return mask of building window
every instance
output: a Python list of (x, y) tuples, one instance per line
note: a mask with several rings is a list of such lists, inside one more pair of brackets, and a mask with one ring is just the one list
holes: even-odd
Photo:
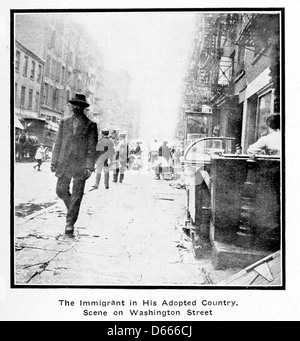
[(237, 75), (243, 71), (244, 71), (244, 67), (245, 51), (245, 46), (240, 45), (238, 49), (237, 66)]
[(257, 115), (256, 134), (256, 139), (260, 139), (259, 138), (268, 134), (268, 127), (266, 123), (266, 120), (273, 110), (272, 105), (272, 91), (269, 91), (269, 92), (262, 96), (258, 98), (258, 111)]
[(51, 67), (51, 79), (54, 80), (55, 80), (56, 74), (56, 59), (54, 58), (52, 58)]
[(25, 86), (22, 86), (21, 89), (21, 95), (20, 102), (20, 106), (24, 107), (25, 103), (25, 93), (26, 89)]
[(28, 103), (28, 109), (32, 109), (33, 92), (33, 90), (31, 89), (29, 90)]
[(48, 53), (46, 60), (46, 63), (45, 74), (48, 78), (50, 75), (50, 67), (51, 61), (51, 57)]
[(49, 84), (45, 83), (44, 94), (45, 102), (43, 102), (47, 105), (49, 105)]
[(53, 95), (53, 107), (58, 110), (60, 110), (59, 105), (59, 90), (58, 88), (54, 88)]
[(270, 38), (268, 30), (268, 26), (267, 25), (264, 27), (255, 35), (254, 40), (254, 58), (258, 56), (262, 51), (270, 46)]
[(67, 81), (69, 85), (71, 82), (71, 71), (68, 71), (68, 76)]
[(19, 84), (15, 83), (15, 104), (16, 106), (18, 94), (17, 95), (18, 85)]
[(65, 78), (65, 68), (66, 67), (62, 66), (61, 75), (61, 84), (64, 84)]
[(46, 116), (46, 120), (51, 121), (51, 117), (52, 116), (48, 115)]
[(49, 86), (49, 84), (48, 83), (44, 83), (43, 99), (43, 104), (47, 105), (48, 103)]
[(52, 122), (56, 123), (56, 117), (54, 116), (52, 116)]
[(32, 65), (30, 79), (33, 80), (34, 80), (35, 74), (35, 65), (36, 65), (35, 61), (32, 61)]
[(48, 50), (51, 49), (51, 41), (52, 33), (52, 29), (49, 27), (47, 31), (47, 46)]
[(48, 98), (48, 102), (47, 104), (52, 107), (53, 107), (53, 101), (52, 103), (53, 97), (53, 86), (51, 85), (49, 85), (49, 91)]
[(41, 83), (42, 71), (42, 65), (39, 64), (38, 66), (38, 70), (37, 81), (39, 83)]
[(53, 101), (52, 106), (53, 108), (57, 108), (57, 94), (58, 90), (59, 89), (55, 88), (53, 90)]
[(49, 48), (55, 48), (56, 36), (56, 32), (54, 31), (52, 31), (51, 36), (51, 41), (50, 45), (51, 47)]
[(40, 94), (39, 92), (36, 92), (35, 101), (35, 111), (38, 111), (39, 110), (39, 106)]
[(28, 63), (28, 56), (25, 55), (24, 58), (23, 74), (24, 77), (27, 77)]
[(56, 80), (59, 84), (61, 80), (61, 63), (57, 61), (56, 66)]
[(20, 51), (17, 50), (16, 52), (15, 61), (15, 69), (18, 73), (19, 72), (20, 66)]
[(51, 99), (52, 97), (52, 108), (55, 108), (55, 103), (56, 93), (56, 89), (55, 88), (51, 86), (52, 94)]

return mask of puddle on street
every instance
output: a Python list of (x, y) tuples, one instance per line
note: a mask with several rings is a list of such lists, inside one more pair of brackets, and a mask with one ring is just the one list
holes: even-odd
[(49, 207), (55, 204), (57, 202), (47, 202), (45, 203), (41, 203), (37, 204), (33, 203), (21, 203), (15, 206), (15, 216), (18, 217), (25, 217), (35, 212)]

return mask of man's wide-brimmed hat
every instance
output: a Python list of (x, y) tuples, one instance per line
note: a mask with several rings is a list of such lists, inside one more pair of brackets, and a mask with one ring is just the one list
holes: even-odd
[(86, 99), (85, 95), (81, 94), (75, 94), (75, 96), (70, 100), (69, 101), (71, 104), (75, 105), (79, 105), (83, 107), (87, 107), (91, 105), (86, 101)]

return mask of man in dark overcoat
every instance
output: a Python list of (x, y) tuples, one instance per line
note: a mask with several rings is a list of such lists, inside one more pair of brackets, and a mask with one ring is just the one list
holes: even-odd
[[(86, 117), (83, 110), (89, 106), (84, 95), (77, 94), (69, 101), (72, 105), (73, 115), (62, 119), (60, 123), (57, 137), (52, 154), (51, 166), (51, 170), (58, 178), (56, 188), (56, 192), (59, 198), (63, 200), (66, 206), (67, 210), (65, 234), (73, 234), (74, 230), (74, 225), (77, 220), (83, 195), (86, 180), (90, 177), (92, 172), (94, 171), (96, 155), (96, 147), (98, 139), (97, 125)], [(73, 178), (72, 193), (70, 193), (70, 183)]]

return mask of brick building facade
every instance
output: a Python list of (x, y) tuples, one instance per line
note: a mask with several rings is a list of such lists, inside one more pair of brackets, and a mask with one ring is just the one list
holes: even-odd
[[(103, 68), (103, 59), (99, 50), (81, 26), (74, 23), (68, 15), (59, 13), (55, 14), (15, 14), (15, 64), (23, 68), (24, 58), (28, 58), (28, 75), (22, 74), (22, 81), (15, 67), (15, 112), (21, 120), (28, 114), (28, 100), (32, 98), (39, 110), (31, 110), (37, 120), (45, 121), (44, 128), (46, 132), (37, 132), (38, 135), (43, 136), (42, 141), (50, 146), (55, 140), (60, 119), (71, 114), (68, 100), (77, 92), (85, 94), (90, 104), (86, 114), (97, 122), (101, 110), (100, 106)], [(42, 72), (41, 79), (37, 80), (33, 90), (29, 73), (32, 68), (34, 57), (36, 61), (36, 73)], [(24, 85), (20, 84), (26, 84), (24, 94)]]
[[(44, 126), (45, 131), (38, 131), (31, 133), (39, 136), (43, 142), (50, 146), (53, 145), (61, 118), (71, 114), (71, 107), (68, 101), (76, 93), (84, 93), (90, 105), (86, 110), (86, 115), (97, 123), (99, 131), (108, 125), (127, 131), (129, 137), (134, 138), (138, 135), (139, 114), (138, 103), (129, 100), (130, 76), (123, 72), (104, 72), (102, 54), (98, 47), (82, 25), (74, 21), (73, 17), (68, 13), (50, 13), (15, 14), (15, 66), (15, 113), (22, 121), (25, 116), (30, 116), (39, 122), (39, 129)], [(34, 59), (36, 66), (36, 74), (41, 71), (41, 77), (32, 81), (29, 74)], [(28, 75), (24, 76), (16, 68), (23, 68), (24, 58), (28, 58)], [(28, 109), (28, 98), (33, 101), (34, 108)], [(21, 102), (21, 90), (23, 97)]]
[(183, 100), (184, 104), (184, 109), (209, 105), (213, 112), (213, 124), (220, 126), (220, 136), (234, 137), (236, 144), (241, 146), (243, 152), (247, 151), (248, 146), (267, 133), (266, 117), (275, 111), (283, 113), (280, 109), (280, 29), (281, 11), (275, 11), (271, 13), (207, 13), (199, 14), (197, 24), (194, 48), (189, 67)]
[(43, 78), (44, 60), (36, 54), (29, 50), (16, 39), (15, 46), (15, 82), (14, 86), (15, 104), (15, 111), (18, 116), (37, 118), (40, 116), (40, 100), (42, 88)]

